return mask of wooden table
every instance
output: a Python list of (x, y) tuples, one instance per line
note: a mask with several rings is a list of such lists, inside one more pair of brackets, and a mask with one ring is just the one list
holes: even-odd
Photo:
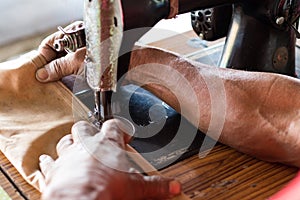
[[(265, 199), (276, 192), (292, 179), (298, 170), (295, 168), (279, 164), (269, 163), (261, 161), (249, 156), (238, 152), (231, 148), (221, 144), (217, 144), (207, 156), (201, 159), (196, 155), (189, 158), (160, 171), (161, 174), (178, 179), (182, 183), (184, 193), (192, 199), (207, 200), (220, 200), (224, 199), (228, 200), (255, 199)], [(0, 151), (1, 168), (0, 179), (1, 187), (8, 193), (13, 200), (26, 199), (35, 200), (40, 198), (39, 192), (25, 182), (20, 175)], [(187, 33), (150, 44), (152, 45), (168, 49), (179, 53), (183, 55), (187, 55), (200, 50), (192, 47), (187, 44), (190, 39), (196, 37), (192, 31)], [(209, 43), (209, 45), (215, 45), (216, 43)]]

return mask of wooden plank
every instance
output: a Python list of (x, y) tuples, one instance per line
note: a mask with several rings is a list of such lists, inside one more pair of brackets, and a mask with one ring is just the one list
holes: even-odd
[(214, 41), (203, 41), (207, 47), (203, 46), (197, 46), (191, 45), (195, 39), (196, 42), (199, 42), (199, 38), (194, 31), (188, 31), (183, 33), (161, 40), (148, 44), (148, 45), (157, 47), (165, 49), (171, 51), (175, 52), (181, 55), (186, 55), (201, 50), (203, 50), (208, 47), (212, 46), (221, 42), (225, 40), (225, 38), (222, 38), (218, 40)]
[(166, 49), (167, 50), (176, 52), (182, 55), (186, 54), (199, 50), (198, 48), (194, 48), (190, 46), (187, 44), (188, 40), (197, 36), (193, 31), (189, 31), (182, 34), (176, 35), (162, 40), (151, 43), (149, 45)]

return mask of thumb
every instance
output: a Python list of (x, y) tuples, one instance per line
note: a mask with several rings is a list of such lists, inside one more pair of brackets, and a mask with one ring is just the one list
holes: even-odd
[(36, 79), (39, 81), (44, 83), (49, 82), (56, 81), (67, 75), (76, 74), (79, 70), (82, 67), (85, 56), (85, 48), (82, 48), (77, 51), (73, 53), (70, 53), (65, 56), (55, 60), (47, 64), (42, 68), (41, 68), (36, 71)]
[[(177, 181), (170, 179), (164, 178), (160, 176), (141, 176), (142, 180), (142, 184), (136, 178), (137, 188), (142, 187), (140, 190), (135, 191), (134, 197), (135, 196), (137, 196), (137, 199), (142, 199), (146, 198), (155, 199), (168, 199), (175, 196), (179, 195), (181, 192), (181, 184)], [(139, 176), (138, 174), (135, 175)]]

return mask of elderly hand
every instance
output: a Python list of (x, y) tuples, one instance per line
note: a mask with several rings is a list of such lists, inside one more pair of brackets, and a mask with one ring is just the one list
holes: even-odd
[[(76, 74), (82, 69), (82, 65), (85, 57), (86, 48), (80, 48), (75, 52), (67, 54), (64, 52), (58, 52), (54, 49), (53, 45), (55, 40), (63, 37), (62, 31), (58, 31), (44, 39), (39, 47), (39, 52), (41, 56), (43, 56), (48, 63), (44, 67), (37, 70), (36, 75), (37, 80), (41, 82), (47, 82), (56, 81), (60, 79), (65, 76), (72, 74)], [(64, 30), (73, 30), (82, 26), (84, 22), (78, 21), (67, 26)]]
[(73, 126), (71, 135), (67, 135), (61, 139), (57, 146), (58, 159), (54, 161), (51, 157), (43, 154), (40, 158), (40, 166), (45, 178), (45, 186), (42, 197), (44, 200), (69, 199), (109, 200), (112, 199), (135, 200), (140, 199), (166, 199), (178, 195), (181, 189), (180, 184), (176, 181), (157, 176), (143, 176), (130, 168), (130, 163), (127, 158), (126, 151), (124, 151), (125, 145), (129, 142), (130, 137), (122, 131), (122, 125), (120, 120), (109, 120), (103, 124), (101, 132), (86, 122), (78, 122)]

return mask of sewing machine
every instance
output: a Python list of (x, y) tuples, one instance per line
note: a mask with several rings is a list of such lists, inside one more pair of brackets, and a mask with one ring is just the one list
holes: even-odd
[[(112, 1), (102, 0), (86, 0), (84, 17), (85, 25), (85, 35), (81, 29), (65, 34), (65, 38), (56, 43), (56, 47), (59, 51), (64, 48), (68, 51), (74, 51), (85, 44), (84, 39), (87, 43), (86, 72), (87, 83), (95, 92), (95, 115), (98, 121), (104, 121), (112, 117), (111, 108), (111, 95), (116, 89), (117, 78), (126, 73), (129, 61), (130, 53), (117, 55), (119, 52), (123, 52), (125, 48), (131, 48), (142, 35), (160, 20), (164, 18), (173, 17), (177, 14), (191, 12), (192, 25), (196, 33), (205, 40), (214, 40), (226, 36), (226, 41), (222, 56), (219, 62), (219, 66), (237, 69), (272, 72), (295, 76), (295, 41), (299, 34), (296, 27), (300, 13), (300, 0), (268, 0), (264, 1), (256, 0), (252, 1), (242, 0), (179, 0), (177, 8), (174, 0), (143, 0), (139, 1), (129, 0)], [(128, 30), (141, 27), (147, 27), (134, 35), (123, 35), (122, 32)], [(123, 64), (118, 69), (118, 62)]]

